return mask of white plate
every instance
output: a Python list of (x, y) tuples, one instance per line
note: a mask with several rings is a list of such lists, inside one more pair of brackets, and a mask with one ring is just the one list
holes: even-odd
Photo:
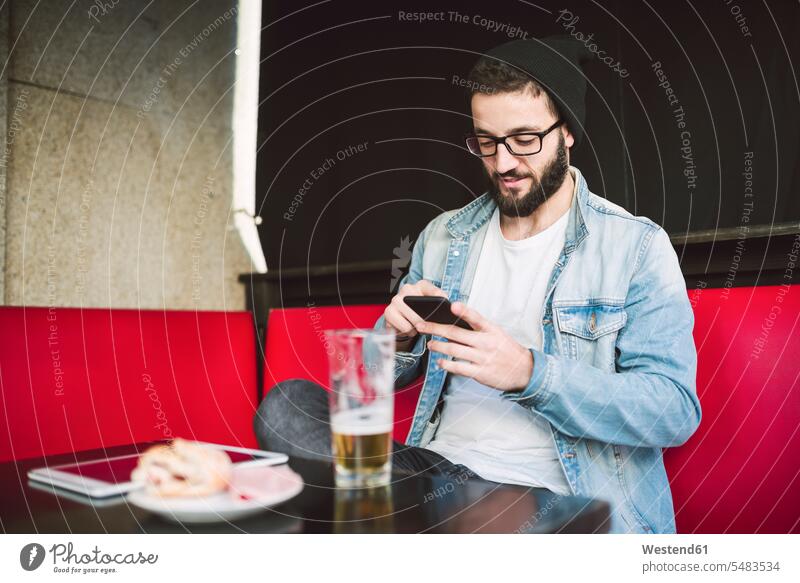
[(278, 466), (271, 468), (263, 468), (258, 471), (271, 470), (286, 472), (290, 479), (282, 480), (279, 488), (273, 487), (267, 491), (261, 492), (250, 491), (251, 497), (247, 499), (240, 499), (229, 491), (205, 497), (164, 498), (152, 495), (143, 490), (138, 490), (128, 494), (127, 499), (132, 505), (157, 514), (167, 520), (184, 523), (207, 523), (233, 521), (256, 514), (292, 498), (300, 493), (304, 485), (301, 477), (286, 466)]

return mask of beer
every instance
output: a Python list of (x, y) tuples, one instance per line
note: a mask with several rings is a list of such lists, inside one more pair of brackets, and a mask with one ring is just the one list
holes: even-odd
[(392, 442), (395, 339), (395, 332), (384, 329), (325, 330), (325, 348), (329, 358), (331, 388), (329, 397), (332, 446), (335, 462), (335, 482), (338, 488), (369, 488), (383, 486), (390, 484)]
[(362, 487), (382, 485), (388, 483), (391, 468), (390, 461), (392, 446), (391, 432), (392, 428), (392, 411), (390, 407), (376, 405), (337, 412), (331, 417), (332, 444), (336, 467), (337, 485)]

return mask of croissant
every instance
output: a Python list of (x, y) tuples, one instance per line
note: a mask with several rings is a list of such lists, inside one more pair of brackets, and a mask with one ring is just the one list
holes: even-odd
[(140, 456), (138, 464), (130, 476), (133, 481), (145, 484), (146, 491), (150, 494), (163, 497), (186, 497), (205, 496), (223, 491), (228, 487), (232, 470), (232, 463), (226, 452), (199, 443), (177, 438), (169, 444), (157, 445), (148, 449)]

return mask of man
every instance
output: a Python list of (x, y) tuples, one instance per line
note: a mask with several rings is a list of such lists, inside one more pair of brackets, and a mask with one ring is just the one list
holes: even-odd
[[(701, 414), (695, 388), (696, 354), (691, 333), (694, 320), (676, 256), (664, 231), (650, 220), (635, 216), (591, 193), (579, 170), (570, 165), (570, 149), (582, 140), (586, 85), (580, 64), (589, 56), (579, 44), (566, 37), (510, 41), (481, 58), (470, 73), (471, 86), (485, 90), (471, 95), (474, 132), (465, 140), (469, 151), (481, 158), (490, 190), (461, 209), (442, 213), (426, 226), (414, 246), (409, 272), (376, 326), (397, 330), (396, 386), (401, 387), (425, 372), (425, 380), (406, 445), (395, 443), (393, 458), (395, 467), (547, 488), (559, 494), (573, 494), (608, 500), (612, 506), (611, 532), (675, 532), (674, 513), (661, 448), (683, 444), (697, 428)], [(311, 382), (295, 380), (273, 389), (263, 404), (255, 427), (262, 447), (331, 458), (325, 394)], [(437, 295), (451, 299), (453, 313), (468, 322), (474, 330), (425, 322), (401, 301), (406, 295)]]

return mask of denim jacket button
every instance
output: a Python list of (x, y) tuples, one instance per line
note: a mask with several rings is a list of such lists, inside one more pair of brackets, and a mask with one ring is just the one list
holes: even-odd
[(460, 252), (457, 250), (453, 252), (453, 255), (457, 257), (458, 256), (460, 255)]

